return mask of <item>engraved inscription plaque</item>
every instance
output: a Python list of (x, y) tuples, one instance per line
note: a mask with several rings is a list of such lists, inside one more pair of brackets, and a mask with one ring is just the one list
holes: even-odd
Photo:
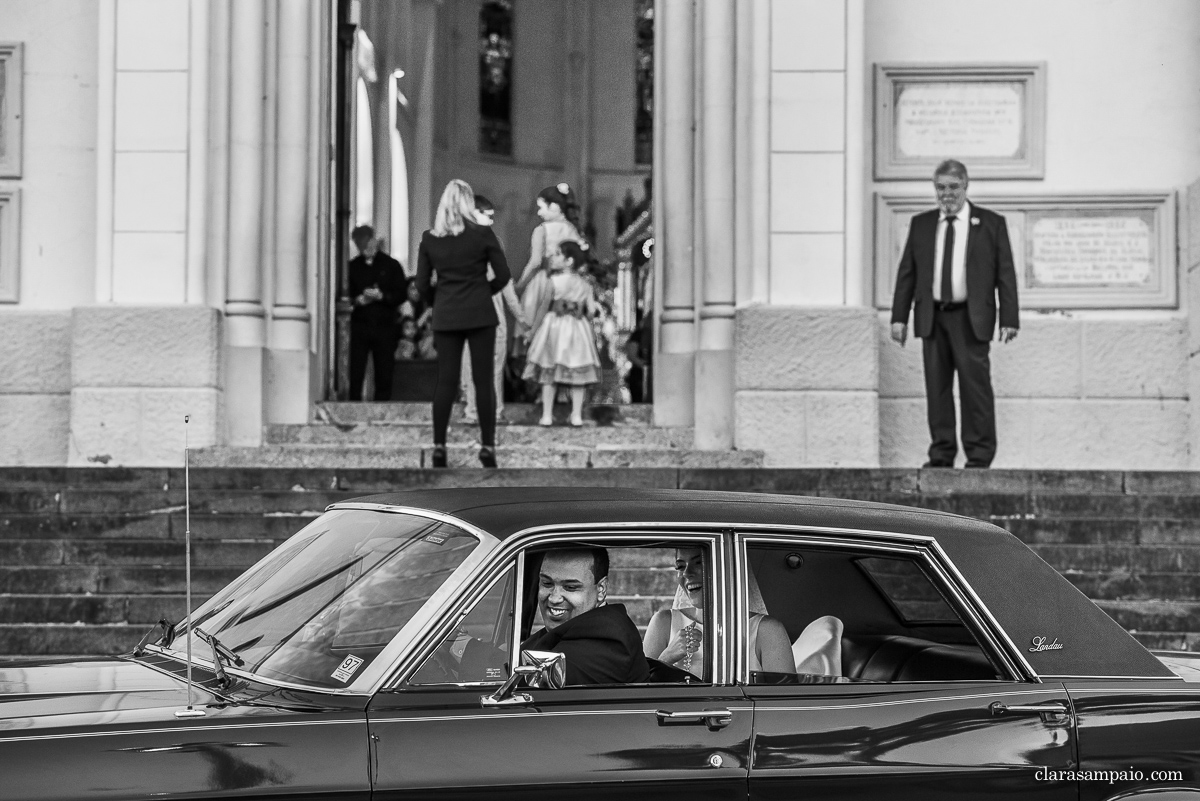
[(1055, 214), (1042, 216), (1030, 215), (1027, 248), (1027, 284), (1032, 287), (1114, 286), (1135, 287), (1147, 285), (1153, 278), (1155, 257), (1151, 223), (1140, 216), (1066, 216)]
[(966, 162), (972, 179), (1003, 178), (1042, 178), (1044, 171), (1045, 131), (1045, 63), (1014, 64), (876, 64), (875, 69), (874, 150), (876, 180), (931, 179), (934, 167), (943, 159), (956, 158)]
[(0, 42), (0, 178), (21, 178), (22, 132), (22, 112), (23, 44), (16, 42)]
[(951, 154), (963, 159), (983, 157), (1020, 158), (1023, 150), (1022, 122), (1024, 85), (1019, 83), (976, 83), (954, 82), (909, 85), (897, 87), (896, 114), (896, 147), (901, 158), (939, 158)]

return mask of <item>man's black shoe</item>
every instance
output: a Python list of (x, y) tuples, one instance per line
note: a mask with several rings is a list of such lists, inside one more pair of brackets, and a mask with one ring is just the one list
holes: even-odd
[(935, 468), (953, 468), (953, 463), (949, 463), (947, 462), (930, 460), (922, 465), (922, 469)]
[(968, 461), (965, 465), (966, 468), (975, 469), (986, 469), (990, 467), (990, 463), (977, 462), (973, 461)]

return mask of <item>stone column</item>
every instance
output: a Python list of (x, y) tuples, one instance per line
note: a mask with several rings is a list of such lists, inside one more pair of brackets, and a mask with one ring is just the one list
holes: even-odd
[(266, 0), (239, 0), (231, 5), (228, 247), (225, 334), (226, 417), (229, 445), (256, 446), (262, 442), (265, 327), (261, 262), (264, 188), (264, 160), (263, 151), (265, 106)]
[(656, 7), (656, 48), (661, 66), (656, 83), (659, 98), (657, 139), (662, 142), (659, 174), (661, 211), (655, 258), (661, 274), (661, 311), (659, 317), (659, 343), (653, 370), (655, 424), (667, 426), (687, 426), (694, 422), (695, 314), (693, 255), (694, 83), (693, 0), (658, 0)]
[(267, 419), (273, 423), (307, 423), (310, 405), (310, 319), (308, 289), (307, 225), (310, 118), (309, 107), (312, 37), (310, 31), (310, 10), (306, 3), (278, 2), (279, 14), (275, 205), (274, 300), (271, 317), (267, 371)]
[(733, 447), (734, 242), (735, 122), (736, 13), (734, 0), (705, 0), (701, 5), (703, 37), (701, 110), (702, 120), (703, 230), (701, 236), (705, 256), (698, 346), (695, 368), (695, 446), (699, 449), (728, 449)]

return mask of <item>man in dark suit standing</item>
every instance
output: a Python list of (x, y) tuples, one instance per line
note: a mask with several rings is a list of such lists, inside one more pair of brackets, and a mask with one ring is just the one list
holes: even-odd
[(391, 400), (395, 351), (398, 343), (397, 310), (405, 298), (408, 282), (400, 263), (380, 250), (372, 228), (365, 225), (354, 228), (351, 237), (360, 254), (349, 262), (349, 290), (353, 303), (350, 332), (350, 401), (361, 401), (368, 354), (374, 360), (374, 398), (377, 402)]
[(1017, 282), (1005, 219), (1001, 215), (967, 202), (968, 175), (964, 164), (948, 159), (936, 168), (933, 180), (939, 208), (913, 216), (897, 275), (891, 318), (891, 337), (902, 346), (906, 343), (909, 312), (915, 305), (914, 334), (922, 339), (928, 421), (932, 441), (925, 467), (953, 467), (957, 451), (953, 380), (957, 370), (962, 408), (962, 441), (968, 467), (986, 468), (992, 463), (997, 445), (989, 353), (997, 319), (997, 297), (999, 306), (999, 339), (1004, 344), (1016, 338), (1019, 326)]

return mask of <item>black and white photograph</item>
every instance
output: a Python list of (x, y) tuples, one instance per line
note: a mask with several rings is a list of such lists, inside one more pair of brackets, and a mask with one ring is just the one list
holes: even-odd
[(158, 798), (519, 799), (1039, 799), (1043, 801), (1200, 801), (1200, 1), (1166, 0), (0, 0), (0, 799), (27, 801)]

